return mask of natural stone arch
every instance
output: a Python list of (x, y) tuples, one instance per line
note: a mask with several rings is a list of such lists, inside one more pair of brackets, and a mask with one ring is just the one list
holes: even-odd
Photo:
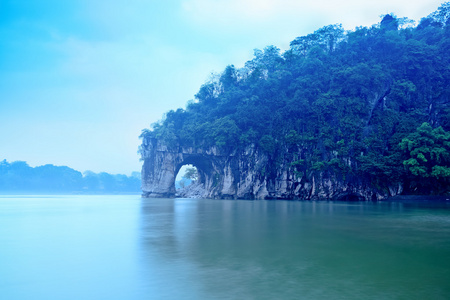
[(205, 198), (234, 199), (263, 199), (267, 197), (269, 192), (268, 182), (266, 177), (258, 171), (267, 163), (267, 156), (257, 151), (255, 147), (251, 146), (242, 151), (230, 149), (226, 150), (220, 150), (216, 147), (203, 148), (183, 147), (179, 145), (169, 146), (164, 141), (153, 138), (144, 138), (141, 148), (141, 154), (144, 161), (142, 172), (142, 185), (143, 197), (151, 198), (158, 197), (175, 197), (176, 193), (175, 184), (175, 177), (183, 165), (190, 164), (195, 166), (199, 173), (199, 180), (204, 191), (200, 196)]
[(144, 138), (141, 148), (141, 154), (144, 161), (142, 172), (142, 196), (150, 198), (175, 197), (176, 193), (175, 184), (175, 178), (182, 165), (191, 164), (197, 168), (203, 192), (199, 196), (203, 198), (236, 199), (305, 199), (316, 200), (320, 199), (349, 200), (379, 199), (385, 197), (381, 192), (373, 189), (364, 181), (359, 178), (344, 180), (338, 178), (333, 172), (310, 172), (299, 177), (289, 162), (283, 162), (277, 165), (269, 156), (254, 145), (250, 145), (244, 149), (220, 149), (216, 147), (196, 148), (177, 145), (168, 145), (166, 141), (153, 138)]
[(192, 148), (172, 147), (162, 144), (155, 139), (146, 140), (142, 152), (144, 163), (142, 170), (142, 188), (144, 197), (174, 197), (176, 192), (175, 185), (175, 179), (181, 167), (189, 164), (195, 166), (199, 174), (199, 182), (207, 187), (211, 187), (211, 183), (220, 168), (217, 165), (217, 160), (214, 164), (211, 153), (201, 151), (197, 151)]
[[(196, 168), (199, 173), (200, 177), (210, 173), (213, 172), (212, 162), (208, 158), (198, 154), (191, 154), (185, 153), (182, 157), (182, 161), (178, 163), (175, 167), (175, 175), (178, 174), (178, 173), (182, 166), (187, 165), (192, 165)], [(203, 183), (203, 181), (201, 180), (199, 181)], [(203, 180), (206, 178), (200, 178), (203, 179)]]

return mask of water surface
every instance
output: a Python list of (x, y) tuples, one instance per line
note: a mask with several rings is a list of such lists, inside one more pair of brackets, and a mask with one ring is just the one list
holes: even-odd
[(450, 205), (445, 203), (433, 205), (426, 203), (355, 203), (268, 201), (176, 199), (142, 199), (137, 196), (0, 196), (0, 299), (355, 299), (450, 299)]

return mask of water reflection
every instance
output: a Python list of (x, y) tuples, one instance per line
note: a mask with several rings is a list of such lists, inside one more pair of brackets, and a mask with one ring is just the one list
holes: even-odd
[[(297, 299), (300, 294), (303, 299), (332, 298), (358, 299), (362, 297), (376, 299), (395, 299), (399, 296), (433, 295), (437, 299), (443, 295), (450, 295), (450, 287), (445, 283), (450, 271), (450, 265), (447, 258), (450, 253), (450, 218), (448, 206), (438, 209), (402, 203), (347, 203), (323, 202), (255, 201), (177, 199), (146, 199), (141, 202), (140, 233), (142, 270), (148, 281), (150, 289), (172, 299), (180, 298), (224, 298), (272, 299), (276, 298)], [(424, 284), (428, 287), (421, 289), (413, 288)]]
[(449, 299), (450, 255), (450, 207), (443, 204), (436, 208), (427, 204), (398, 203), (355, 203), (170, 199), (142, 199), (138, 196), (71, 196), (59, 197), (0, 197), (0, 299), (69, 299), (329, 299)]

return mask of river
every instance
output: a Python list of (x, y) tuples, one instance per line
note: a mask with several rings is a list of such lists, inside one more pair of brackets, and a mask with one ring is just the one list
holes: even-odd
[(196, 199), (141, 199), (139, 195), (101, 196), (0, 196), (0, 299), (86, 300), (93, 299), (380, 299), (450, 299), (450, 203), (408, 203), (394, 202), (360, 203), (289, 201), (202, 200)]

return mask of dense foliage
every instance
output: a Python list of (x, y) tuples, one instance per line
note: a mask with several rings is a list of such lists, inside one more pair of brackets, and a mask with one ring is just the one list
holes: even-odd
[[(448, 132), (450, 128), (450, 1), (416, 25), (411, 20), (390, 15), (384, 16), (380, 23), (369, 28), (359, 27), (352, 31), (344, 31), (341, 25), (326, 26), (306, 36), (299, 37), (291, 42), (290, 49), (281, 54), (277, 47), (271, 46), (254, 52), (254, 58), (238, 69), (231, 65), (200, 88), (195, 100), (188, 103), (187, 108), (168, 112), (164, 119), (143, 132), (142, 137), (162, 139), (169, 145), (182, 145), (196, 147), (217, 146), (225, 151), (240, 149), (252, 144), (268, 154), (273, 162), (271, 168), (276, 168), (279, 161), (290, 161), (298, 174), (314, 171), (330, 171), (341, 174), (344, 178), (349, 175), (362, 176), (380, 188), (396, 182), (407, 182), (406, 192), (420, 192), (441, 193), (449, 187), (449, 147)], [(435, 148), (425, 149), (424, 134), (435, 136)]]
[(129, 177), (125, 175), (112, 175), (104, 172), (97, 174), (88, 170), (83, 174), (66, 166), (56, 166), (49, 164), (32, 168), (25, 162), (22, 161), (8, 162), (4, 160), (0, 162), (0, 193), (90, 193), (94, 194), (105, 193), (139, 193), (141, 184), (139, 173)]

